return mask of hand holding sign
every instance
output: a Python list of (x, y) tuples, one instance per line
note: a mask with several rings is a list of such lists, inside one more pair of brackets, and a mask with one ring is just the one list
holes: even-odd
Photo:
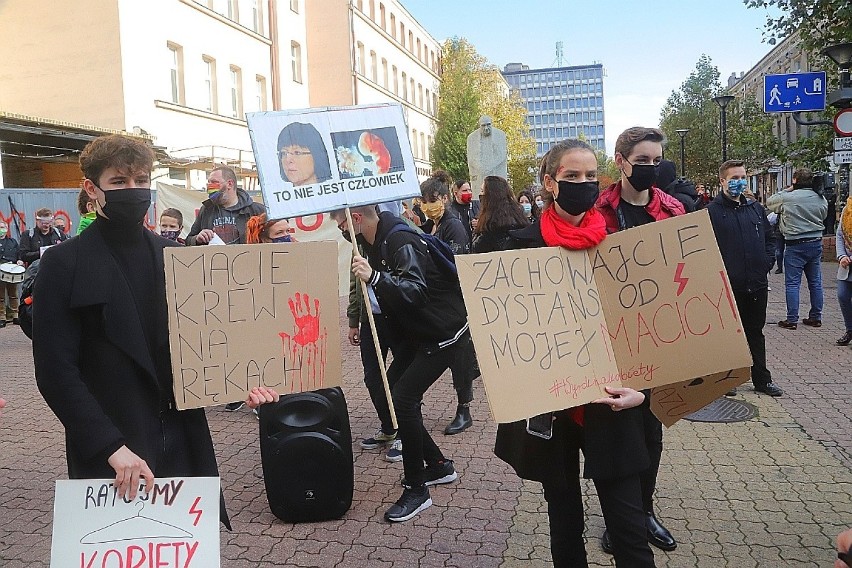
[(275, 390), (264, 387), (254, 387), (249, 394), (249, 397), (245, 400), (247, 406), (252, 409), (255, 409), (263, 404), (277, 402), (279, 401), (279, 395)]
[(117, 472), (114, 484), (120, 496), (128, 500), (135, 500), (141, 477), (145, 482), (145, 494), (149, 493), (155, 482), (154, 474), (146, 462), (124, 445), (123, 445), (108, 458), (108, 464)]

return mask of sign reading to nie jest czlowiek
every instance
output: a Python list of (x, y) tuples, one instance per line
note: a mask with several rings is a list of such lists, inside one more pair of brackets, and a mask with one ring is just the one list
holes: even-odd
[(764, 75), (764, 112), (768, 113), (781, 112), (804, 112), (825, 110), (826, 102), (826, 72), (816, 72)]
[(244, 399), (253, 387), (264, 386), (285, 394), (341, 385), (342, 369), (338, 336), (337, 243), (330, 241), (191, 247), (169, 247), (164, 251), (170, 346), (176, 405), (180, 410), (217, 405)]
[[(626, 386), (642, 390), (750, 366), (751, 358), (733, 295), (706, 210), (612, 234), (595, 248), (579, 251), (555, 247), (458, 256), (456, 260), (475, 347), (492, 414), (497, 422), (510, 422), (587, 403), (606, 395), (605, 386)], [(699, 399), (701, 391), (717, 389), (720, 381), (707, 379), (689, 386), (690, 399)]]
[(419, 184), (401, 106), (396, 103), (375, 105), (249, 113), (247, 120), (265, 204), (271, 217), (289, 218), (348, 207), (396, 200), (419, 195)]
[(193, 478), (156, 478), (153, 489), (146, 494), (140, 491), (134, 500), (127, 501), (119, 495), (111, 479), (57, 480), (56, 487), (50, 568), (75, 568), (114, 567), (137, 568), (218, 568), (220, 564), (220, 478), (197, 477)]

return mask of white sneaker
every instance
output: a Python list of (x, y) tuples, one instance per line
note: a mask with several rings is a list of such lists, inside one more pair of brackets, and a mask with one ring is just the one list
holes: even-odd
[(403, 457), (402, 452), (402, 443), (400, 439), (396, 439), (392, 444), (385, 457), (386, 460), (390, 462), (397, 462), (402, 461)]

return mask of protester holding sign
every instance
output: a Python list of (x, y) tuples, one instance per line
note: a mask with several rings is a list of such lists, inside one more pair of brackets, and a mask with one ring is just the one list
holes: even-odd
[[(353, 208), (351, 212), (354, 233), (362, 235), (368, 249), (369, 261), (357, 254), (353, 259), (352, 272), (371, 287), (390, 331), (394, 336), (394, 359), (387, 373), (398, 421), (398, 435), (403, 444), (404, 488), (401, 498), (385, 512), (385, 520), (392, 522), (406, 521), (432, 505), (428, 485), (453, 482), (457, 477), (452, 460), (447, 460), (424, 427), (420, 407), (424, 394), (456, 358), (460, 346), (469, 341), (467, 316), (458, 280), (435, 261), (430, 246), (401, 219), (387, 212), (378, 213), (374, 205)], [(338, 210), (330, 213), (342, 231), (349, 231), (349, 222), (344, 211)]]
[[(606, 228), (609, 233), (624, 230), (685, 213), (683, 204), (654, 185), (662, 158), (663, 133), (658, 129), (639, 127), (632, 127), (621, 133), (617, 139), (615, 147), (615, 161), (621, 172), (621, 179), (602, 192), (596, 204), (606, 220)], [(661, 524), (654, 514), (653, 499), (663, 446), (662, 424), (652, 413), (647, 403), (644, 408), (646, 442), (651, 459), (651, 466), (642, 476), (643, 499), (647, 520), (649, 542), (664, 550), (673, 550), (678, 545), (670, 532)], [(609, 552), (612, 548), (605, 531), (602, 543), (603, 549)]]
[[(495, 448), (496, 455), (511, 465), (520, 477), (541, 482), (548, 507), (553, 562), (556, 568), (588, 566), (583, 537), (584, 516), (579, 474), (579, 449), (583, 449), (585, 457), (584, 477), (594, 479), (606, 525), (611, 532), (617, 566), (632, 568), (654, 566), (653, 554), (647, 542), (639, 474), (648, 467), (649, 461), (642, 434), (643, 417), (639, 408), (646, 396), (634, 389), (605, 387), (610, 396), (598, 399), (590, 404), (499, 426)], [(528, 227), (510, 232), (516, 243), (509, 248), (556, 246), (577, 250), (594, 247), (607, 237), (604, 217), (593, 206), (598, 195), (597, 164), (594, 150), (583, 141), (567, 140), (552, 147), (543, 158), (539, 175), (545, 207), (540, 219)]]
[[(35, 287), (33, 349), (37, 386), (65, 429), (69, 478), (113, 478), (119, 495), (134, 500), (142, 479), (147, 492), (152, 489), (155, 477), (219, 475), (212, 441), (203, 409), (176, 411), (169, 345), (163, 249), (179, 245), (146, 229), (142, 222), (151, 202), (150, 175), (155, 154), (143, 141), (117, 134), (94, 139), (81, 153), (80, 163), (84, 176), (83, 187), (94, 202), (98, 218), (76, 238), (45, 253)], [(279, 399), (275, 390), (254, 387), (245, 402), (252, 407)], [(227, 515), (222, 507), (221, 520), (228, 526)]]

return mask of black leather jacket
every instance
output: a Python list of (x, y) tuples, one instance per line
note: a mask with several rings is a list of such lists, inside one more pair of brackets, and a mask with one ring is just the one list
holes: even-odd
[[(406, 223), (401, 219), (388, 212), (382, 211), (374, 243), (367, 252), (370, 264), (375, 271), (370, 283), (373, 287), (381, 310), (395, 334), (405, 339), (426, 343), (427, 351), (442, 349), (455, 343), (467, 330), (467, 315), (458, 281), (453, 281), (434, 264), (425, 242), (418, 235), (408, 231), (396, 231), (388, 239), (387, 247), (380, 246), (393, 226)], [(384, 247), (388, 258), (381, 258), (381, 252)]]
[(720, 194), (708, 205), (711, 221), (724, 264), (733, 290), (739, 292), (753, 292), (767, 289), (768, 285), (767, 273), (774, 262), (775, 245), (772, 228), (767, 218), (766, 211), (760, 203), (742, 196), (739, 202), (735, 202)]

